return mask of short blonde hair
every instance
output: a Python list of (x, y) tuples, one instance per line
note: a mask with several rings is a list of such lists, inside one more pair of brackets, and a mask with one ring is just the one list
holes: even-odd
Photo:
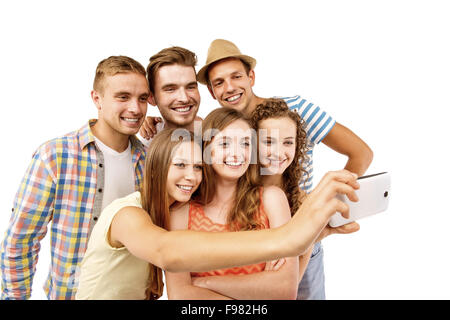
[(93, 89), (96, 91), (101, 92), (103, 91), (103, 81), (106, 76), (113, 76), (120, 73), (126, 73), (128, 72), (140, 74), (146, 77), (146, 71), (144, 67), (138, 62), (130, 57), (124, 56), (110, 56), (99, 63), (97, 67), (93, 85)]

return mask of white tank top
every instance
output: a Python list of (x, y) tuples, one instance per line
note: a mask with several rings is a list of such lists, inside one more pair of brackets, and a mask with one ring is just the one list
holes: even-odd
[(113, 201), (101, 214), (92, 232), (85, 255), (81, 263), (76, 299), (124, 300), (142, 300), (146, 299), (146, 290), (148, 286), (149, 274), (149, 263), (134, 256), (128, 251), (126, 247), (116, 248), (111, 246), (109, 240), (109, 232), (112, 221), (116, 213), (123, 208), (129, 206), (141, 207), (141, 197), (139, 192), (134, 192), (126, 197)]

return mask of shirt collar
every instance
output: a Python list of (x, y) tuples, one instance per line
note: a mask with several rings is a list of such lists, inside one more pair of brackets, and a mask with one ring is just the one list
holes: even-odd
[[(96, 142), (95, 141), (94, 135), (92, 132), (91, 128), (97, 121), (97, 119), (90, 119), (86, 125), (79, 129), (79, 144), (81, 149), (84, 149), (88, 144)], [(134, 153), (134, 150), (142, 152), (142, 153), (146, 151), (144, 146), (135, 135), (131, 135), (133, 136), (130, 136), (130, 140), (132, 147), (132, 153)]]
[(95, 140), (91, 128), (97, 121), (97, 119), (90, 119), (87, 124), (80, 128), (78, 132), (80, 149), (84, 149), (89, 143), (93, 143)]

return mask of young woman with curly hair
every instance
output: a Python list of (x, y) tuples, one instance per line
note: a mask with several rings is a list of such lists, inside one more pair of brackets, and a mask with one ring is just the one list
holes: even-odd
[[(268, 99), (263, 103), (258, 105), (252, 115), (251, 121), (253, 128), (258, 131), (258, 146), (261, 181), (265, 188), (272, 185), (277, 186), (283, 190), (287, 197), (291, 211), (292, 216), (296, 213), (305, 196), (305, 192), (298, 186), (308, 181), (308, 173), (301, 164), (308, 163), (307, 148), (307, 136), (304, 126), (304, 122), (296, 112), (290, 110), (284, 101), (280, 99)], [(299, 281), (301, 280), (311, 257), (312, 246), (306, 254), (299, 257)]]
[(304, 122), (296, 112), (289, 110), (286, 104), (283, 100), (273, 99), (268, 99), (262, 104), (258, 105), (253, 114), (251, 120), (252, 125), (258, 132), (259, 140), (259, 158), (261, 179), (264, 185), (277, 185), (286, 192), (290, 206), (292, 215), (296, 212), (304, 196), (304, 192), (299, 187), (300, 182), (305, 184), (308, 174), (301, 164), (308, 162), (307, 153), (307, 137), (306, 132), (303, 126)]

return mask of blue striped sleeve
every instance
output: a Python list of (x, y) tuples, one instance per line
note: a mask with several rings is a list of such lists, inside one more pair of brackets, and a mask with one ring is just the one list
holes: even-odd
[(300, 96), (295, 96), (293, 97), (286, 97), (282, 98), (287, 104), (290, 109), (297, 112), (302, 117), (305, 122), (305, 128), (309, 139), (312, 143), (317, 144), (321, 142), (326, 136), (335, 124), (335, 120), (324, 111), (320, 109), (320, 107), (308, 101)]

